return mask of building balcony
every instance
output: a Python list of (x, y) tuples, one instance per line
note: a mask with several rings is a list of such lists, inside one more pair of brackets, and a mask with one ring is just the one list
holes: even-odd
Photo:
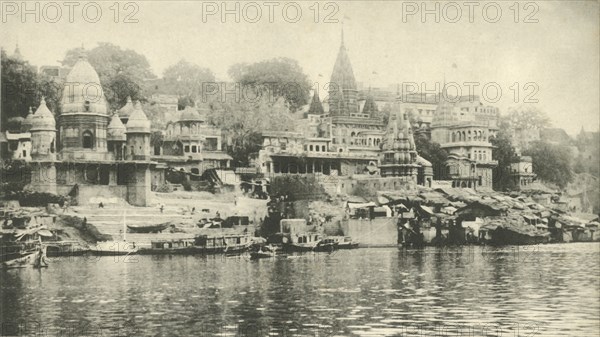
[(443, 148), (449, 148), (468, 147), (483, 147), (492, 148), (494, 147), (490, 142), (486, 141), (464, 141), (460, 142), (450, 142), (439, 145)]

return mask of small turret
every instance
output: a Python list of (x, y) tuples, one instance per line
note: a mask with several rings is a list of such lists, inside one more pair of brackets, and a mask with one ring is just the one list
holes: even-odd
[(150, 142), (151, 124), (142, 109), (141, 103), (139, 101), (134, 104), (134, 110), (129, 117), (126, 127), (127, 149), (126, 158), (132, 160), (149, 160), (150, 156)]
[(33, 116), (31, 120), (31, 126), (30, 130), (31, 134), (32, 149), (31, 151), (32, 159), (43, 159), (41, 158), (51, 159), (55, 158), (56, 128), (56, 123), (53, 115), (46, 105), (46, 100), (42, 97), (41, 103)]

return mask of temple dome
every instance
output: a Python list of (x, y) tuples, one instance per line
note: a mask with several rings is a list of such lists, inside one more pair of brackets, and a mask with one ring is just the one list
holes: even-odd
[(182, 122), (187, 121), (204, 121), (202, 117), (197, 110), (197, 109), (187, 106), (181, 113), (180, 117), (178, 121)]
[(50, 111), (47, 106), (44, 98), (42, 97), (41, 103), (33, 116), (32, 121), (31, 131), (56, 131), (56, 124), (55, 119), (53, 115)]
[(126, 127), (126, 133), (151, 133), (151, 124), (143, 111), (140, 103), (136, 102), (134, 109), (127, 122)]
[(121, 121), (118, 114), (116, 112), (112, 117), (112, 118), (107, 128), (107, 140), (116, 141), (126, 141), (126, 127)]
[(62, 113), (84, 113), (107, 114), (107, 106), (106, 101), (98, 74), (91, 65), (84, 57), (80, 57), (67, 76), (65, 82), (65, 87), (62, 98)]
[(120, 109), (118, 111), (118, 115), (121, 119), (125, 119), (129, 118), (129, 117), (134, 110), (134, 106), (133, 104), (130, 95), (129, 97), (128, 95), (126, 104)]

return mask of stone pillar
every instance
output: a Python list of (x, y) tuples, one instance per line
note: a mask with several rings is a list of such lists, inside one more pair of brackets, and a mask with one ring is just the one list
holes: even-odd
[(34, 191), (39, 192), (43, 192), (48, 193), (57, 194), (57, 190), (56, 179), (57, 179), (56, 168), (53, 162), (32, 162), (32, 168), (30, 188)]
[(117, 185), (117, 170), (118, 166), (116, 165), (112, 165), (109, 170), (109, 185), (112, 186)]
[(127, 200), (131, 205), (138, 206), (147, 206), (148, 198), (151, 192), (151, 176), (150, 171), (147, 165), (141, 165), (139, 166), (135, 165), (131, 167), (132, 171), (132, 179), (128, 182), (127, 191)]

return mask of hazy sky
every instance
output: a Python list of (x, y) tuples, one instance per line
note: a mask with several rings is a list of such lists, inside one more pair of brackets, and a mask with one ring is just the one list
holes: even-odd
[[(227, 70), (233, 63), (258, 61), (275, 57), (295, 58), (314, 82), (319, 82), (321, 89), (329, 79), (340, 43), (340, 31), (344, 20), (345, 40), (357, 80), (366, 86), (381, 87), (407, 82), (427, 83), (427, 89), (434, 89), (435, 82), (456, 82), (460, 84), (462, 93), (467, 95), (469, 88), (464, 82), (480, 82), (474, 93), (482, 95), (483, 85), (489, 82), (487, 98), (494, 100), (496, 86), (502, 89), (500, 101), (494, 104), (504, 110), (509, 106), (522, 104), (529, 93), (540, 102), (536, 104), (551, 117), (554, 125), (574, 134), (583, 126), (588, 130), (598, 130), (600, 109), (599, 6), (596, 1), (553, 1), (521, 2), (515, 7), (513, 1), (486, 3), (473, 7), (467, 2), (454, 2), (462, 12), (459, 17), (455, 7), (447, 2), (426, 2), (427, 9), (434, 10), (439, 5), (440, 22), (435, 22), (435, 14), (428, 14), (423, 21), (421, 2), (379, 1), (356, 1), (316, 2), (256, 2), (263, 15), (256, 19), (256, 7), (240, 1), (240, 22), (230, 13), (223, 23), (221, 2), (197, 2), (157, 1), (135, 2), (128, 8), (121, 2), (119, 23), (115, 23), (113, 2), (98, 2), (102, 14), (95, 23), (88, 23), (82, 15), (82, 7), (87, 4), (88, 21), (96, 18), (94, 4), (83, 1), (73, 9), (73, 23), (69, 23), (69, 7), (62, 2), (56, 2), (61, 7), (62, 17), (55, 19), (57, 9), (40, 4), (40, 23), (35, 23), (34, 14), (21, 17), (20, 2), (2, 2), (1, 12), (0, 44), (11, 54), (17, 41), (24, 57), (36, 66), (57, 64), (67, 50), (84, 44), (86, 48), (94, 48), (98, 42), (108, 42), (139, 52), (147, 57), (155, 73), (160, 76), (165, 68), (182, 58), (213, 70), (219, 80), (228, 80)], [(125, 16), (133, 10), (137, 10), (133, 17), (138, 23), (124, 23)], [(286, 22), (295, 20), (298, 6), (302, 12), (297, 22)], [(235, 9), (235, 1), (226, 4), (229, 9)], [(269, 17), (269, 9), (273, 8), (272, 24)], [(502, 10), (501, 16), (496, 16), (497, 8)], [(282, 13), (287, 3), (287, 17)]]

